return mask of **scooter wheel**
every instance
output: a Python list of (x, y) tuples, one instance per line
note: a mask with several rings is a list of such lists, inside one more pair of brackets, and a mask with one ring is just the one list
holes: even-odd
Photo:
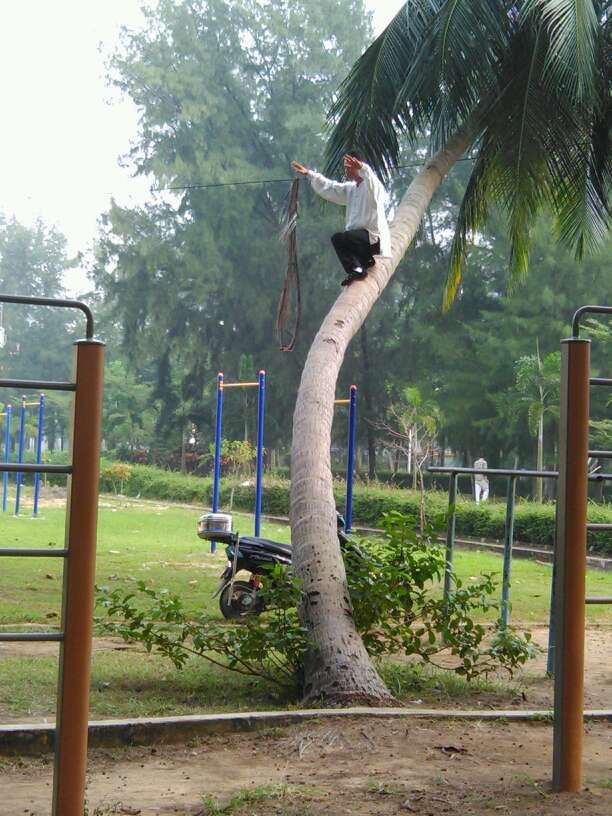
[(255, 587), (250, 583), (243, 581), (234, 581), (232, 585), (228, 584), (221, 593), (219, 601), (221, 613), (227, 619), (232, 620), (244, 618), (248, 615), (260, 615), (264, 608), (264, 604)]

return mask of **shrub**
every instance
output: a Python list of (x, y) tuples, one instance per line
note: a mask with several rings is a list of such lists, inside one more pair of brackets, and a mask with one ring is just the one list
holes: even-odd
[[(431, 531), (419, 534), (411, 517), (392, 512), (384, 518), (384, 541), (363, 539), (359, 544), (349, 542), (343, 551), (355, 623), (369, 653), (377, 658), (395, 654), (414, 655), (435, 666), (437, 656), (446, 651), (455, 659), (453, 665), (440, 666), (471, 680), (501, 668), (511, 674), (535, 653), (529, 634), (519, 635), (511, 628), (473, 623), (472, 614), (499, 610), (499, 604), (491, 599), (497, 587), (494, 577), (486, 573), (466, 587), (453, 575), (453, 589), (448, 599), (441, 598), (438, 588), (445, 566), (444, 549), (433, 541)], [(221, 624), (199, 615), (194, 621), (186, 616), (180, 598), (138, 582), (138, 595), (147, 601), (146, 609), (136, 602), (136, 593), (101, 587), (98, 604), (106, 610), (107, 618), (96, 620), (105, 632), (144, 644), (148, 651), (155, 649), (172, 660), (180, 669), (191, 653), (234, 671), (259, 676), (290, 690), (300, 687), (301, 668), (310, 646), (307, 628), (300, 622), (295, 608), (303, 601), (298, 581), (278, 565), (262, 580), (266, 612), (260, 616), (248, 616), (239, 624)]]

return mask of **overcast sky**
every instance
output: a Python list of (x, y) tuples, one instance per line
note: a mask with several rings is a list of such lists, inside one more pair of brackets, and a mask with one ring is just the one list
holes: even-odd
[[(104, 55), (112, 51), (121, 25), (139, 26), (143, 0), (5, 0), (0, 3), (0, 70), (2, 78), (3, 125), (0, 134), (0, 211), (28, 225), (40, 216), (47, 224), (54, 224), (67, 236), (70, 253), (87, 250), (95, 236), (98, 216), (108, 208), (111, 195), (123, 205), (145, 201), (150, 182), (134, 178), (117, 162), (137, 133), (136, 107), (105, 85)], [(385, 26), (406, 0), (365, 0), (375, 14), (376, 31)], [(82, 273), (75, 269), (65, 281), (73, 293), (87, 284)]]

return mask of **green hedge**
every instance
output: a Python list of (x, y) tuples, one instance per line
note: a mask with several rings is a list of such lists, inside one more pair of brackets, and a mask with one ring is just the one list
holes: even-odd
[[(212, 479), (183, 475), (151, 466), (131, 465), (131, 477), (122, 487), (126, 495), (211, 506), (212, 501)], [(354, 485), (353, 523), (375, 527), (384, 513), (394, 510), (417, 515), (419, 511), (419, 496), (417, 492), (372, 485)], [(504, 534), (505, 505), (502, 501), (477, 505), (472, 501), (460, 499), (457, 504), (457, 535), (476, 538), (502, 539)], [(514, 533), (516, 540), (536, 545), (552, 545), (554, 537), (554, 505), (520, 501), (516, 504)], [(289, 483), (285, 480), (266, 478), (262, 500), (263, 512), (273, 515), (289, 515)], [(220, 507), (228, 507), (233, 489), (233, 507), (238, 510), (252, 511), (255, 503), (255, 481), (245, 485), (226, 478), (221, 482)], [(426, 517), (440, 530), (444, 529), (447, 510), (447, 494), (442, 491), (428, 491), (426, 495)], [(602, 554), (612, 554), (612, 532), (589, 533), (589, 549)], [(591, 504), (589, 510), (589, 521), (612, 523), (612, 506)], [(101, 491), (113, 493), (114, 487), (107, 473), (111, 463), (103, 460), (101, 468)], [(339, 510), (344, 508), (345, 486), (339, 480), (333, 488)]]

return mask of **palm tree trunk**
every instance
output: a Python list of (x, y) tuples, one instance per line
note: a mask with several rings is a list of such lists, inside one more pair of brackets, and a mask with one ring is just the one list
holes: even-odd
[(348, 344), (361, 326), (372, 307), (388, 283), (414, 236), (433, 195), (450, 169), (465, 152), (472, 140), (472, 131), (465, 128), (428, 162), (410, 185), (399, 206), (391, 228), (392, 258), (379, 260), (365, 279), (345, 288), (332, 306), (312, 344), (303, 371), (294, 414), (291, 465), (291, 520), (294, 568), (305, 593), (300, 615), (308, 627), (313, 644), (304, 669), (304, 699), (311, 700), (323, 698), (329, 701), (391, 702), (392, 697), (373, 665), (354, 624), (344, 565), (338, 544), (330, 458), (331, 430), (337, 378)]

